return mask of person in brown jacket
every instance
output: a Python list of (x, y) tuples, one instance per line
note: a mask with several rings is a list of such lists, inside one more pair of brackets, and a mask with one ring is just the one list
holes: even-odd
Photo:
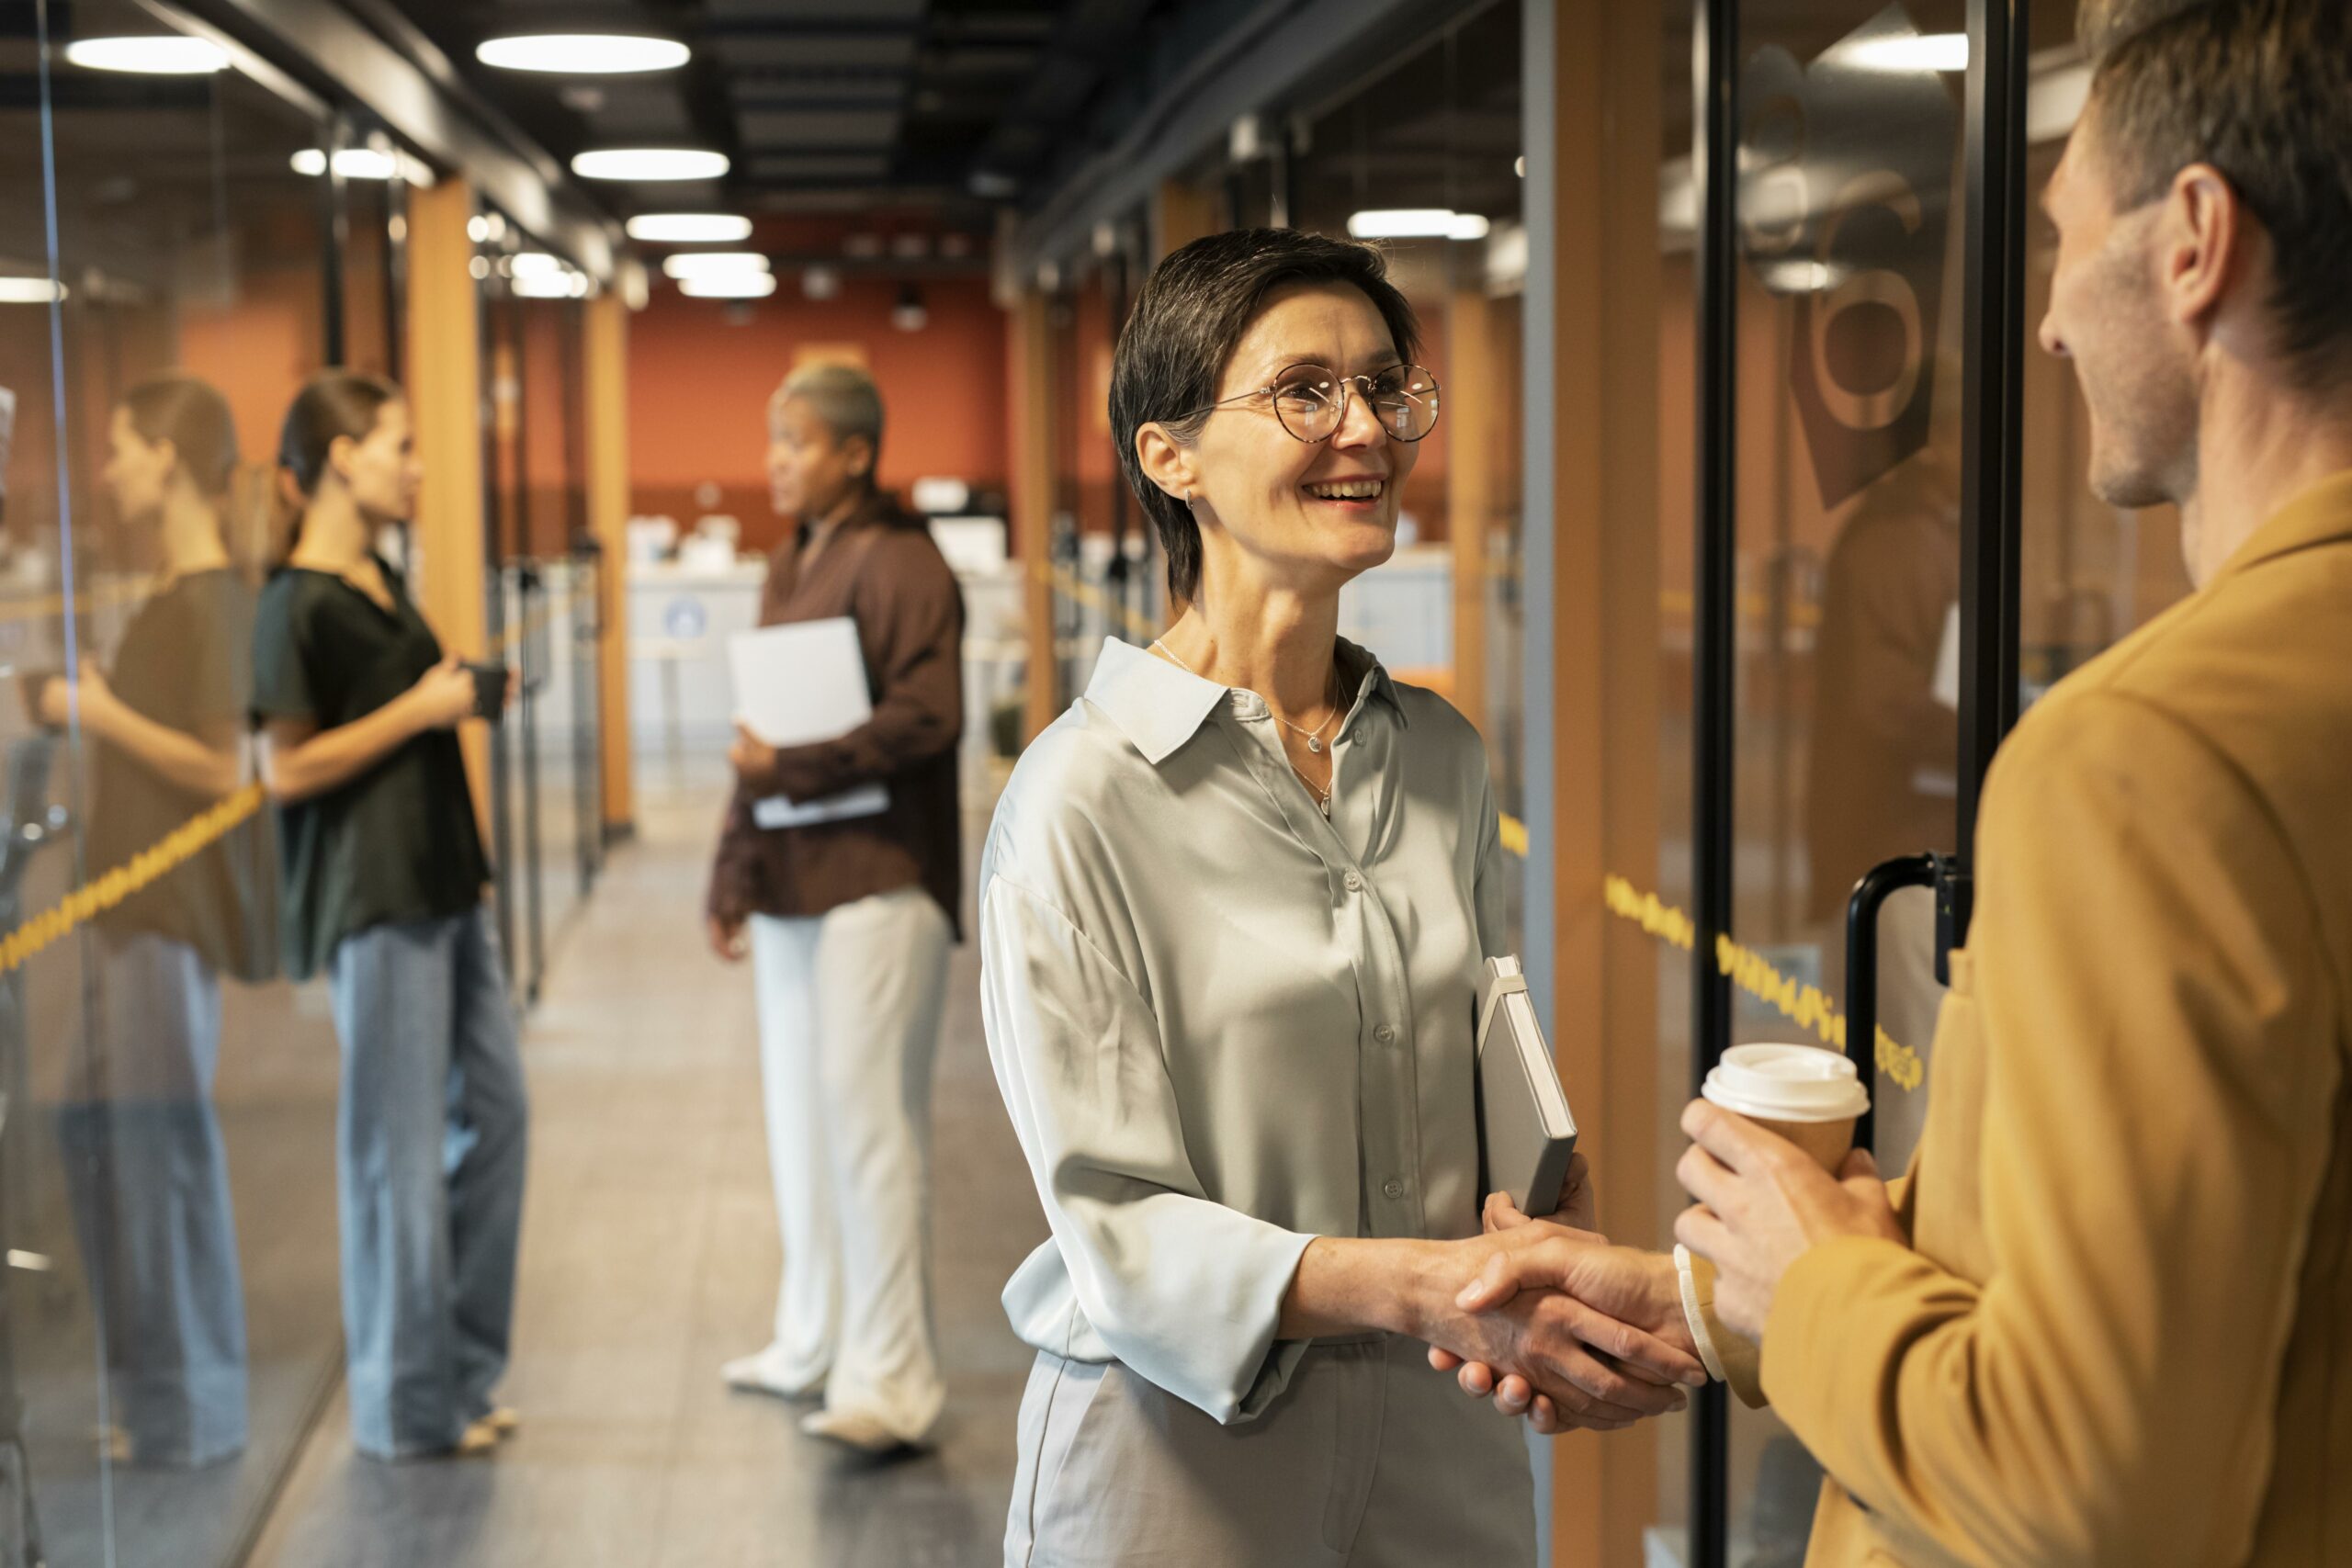
[[(1715, 1266), (1713, 1316), (1760, 1345), (1760, 1393), (1828, 1472), (1808, 1557), (1814, 1568), (2324, 1567), (2352, 1563), (2352, 8), (2336, 0), (2098, 0), (2083, 12), (2096, 73), (2086, 108), (2043, 202), (2060, 238), (2042, 344), (2075, 360), (2092, 421), (2091, 485), (2117, 507), (2180, 504), (2194, 594), (2052, 690), (2007, 740), (1990, 773), (1976, 848), (1977, 913), (1939, 1025), (1927, 1126), (1906, 1179), (1885, 1187), (1860, 1154), (1834, 1180), (1792, 1145), (1702, 1100), (1688, 1109), (1681, 1241)], [(1513, 1253), (1493, 1269), (1485, 1300), (1561, 1275), (1576, 1246), (1564, 1236)]]
[[(924, 1442), (944, 1401), (930, 1325), (925, 1235), (930, 1088), (951, 941), (960, 939), (960, 830), (956, 750), (961, 732), (961, 599), (955, 579), (922, 521), (901, 511), (874, 479), (884, 422), (879, 391), (862, 371), (831, 365), (793, 374), (772, 398), (767, 463), (775, 508), (798, 524), (772, 557), (760, 615), (763, 626), (841, 617), (854, 618), (873, 706), (870, 721), (838, 739), (776, 750), (742, 729), (729, 756), (737, 778), (716, 856), (706, 911), (712, 947), (726, 960), (753, 959), (766, 1123), (785, 1260), (770, 1345), (725, 1367), (730, 1386), (825, 1402), (802, 1421), (803, 1430), (872, 1451)], [(766, 802), (806, 804), (878, 783), (888, 800), (880, 812), (788, 827), (762, 826)]]

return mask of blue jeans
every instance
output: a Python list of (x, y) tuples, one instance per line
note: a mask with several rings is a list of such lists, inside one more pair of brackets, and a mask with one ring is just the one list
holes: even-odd
[(95, 1059), (56, 1116), (70, 1199), (106, 1348), (112, 1404), (138, 1463), (196, 1467), (227, 1459), (244, 1448), (247, 1431), (247, 1350), (240, 1266), (224, 1145), (210, 1095), (220, 1048), (220, 993), (218, 976), (195, 949), (159, 935), (105, 936)]
[(507, 1362), (526, 1162), (526, 1102), (511, 1003), (486, 912), (479, 908), (457, 917), (370, 928), (342, 940), (328, 966), (343, 1066), (337, 1136), (342, 1275), (348, 1389), (356, 1447), (370, 1456), (388, 1459), (447, 1450), (491, 1405), (490, 1392)]

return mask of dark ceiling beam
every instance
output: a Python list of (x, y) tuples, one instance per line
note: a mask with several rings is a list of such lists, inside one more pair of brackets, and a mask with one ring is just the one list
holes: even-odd
[(1223, 141), (1235, 118), (1262, 109), (1297, 84), (1406, 20), (1432, 28), (1478, 0), (1203, 0), (1175, 14), (1170, 26), (1139, 51), (1140, 56), (1100, 98), (1086, 132), (1063, 137), (1067, 152), (1039, 184), (1046, 193), (1013, 231), (1006, 259), (1023, 276), (1044, 261), (1064, 261), (1089, 249), (1096, 222), (1131, 217), (1161, 182)]
[(188, 13), (215, 25), (334, 93), (364, 106), (432, 161), (464, 171), (479, 190), (519, 225), (593, 276), (608, 283), (615, 276), (616, 233), (611, 220), (552, 159), (469, 86), (437, 47), (381, 0), (179, 0)]

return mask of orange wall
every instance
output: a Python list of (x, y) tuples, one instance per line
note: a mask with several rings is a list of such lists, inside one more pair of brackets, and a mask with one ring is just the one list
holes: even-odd
[(786, 277), (776, 296), (751, 303), (737, 325), (726, 302), (685, 299), (665, 285), (630, 322), (629, 420), (633, 511), (673, 515), (685, 527), (703, 511), (693, 493), (706, 480), (720, 487), (719, 511), (740, 518), (745, 547), (766, 548), (781, 536), (784, 524), (770, 513), (763, 468), (765, 403), (801, 348), (855, 344), (880, 387), (888, 416), (878, 477), (886, 487), (900, 491), (917, 476), (955, 476), (991, 489), (1003, 486), (1007, 470), (1005, 324), (982, 278), (928, 281), (922, 286), (930, 321), (920, 333), (900, 333), (888, 321), (899, 286), (887, 280), (846, 278), (837, 298), (820, 303), (801, 297), (797, 279)]

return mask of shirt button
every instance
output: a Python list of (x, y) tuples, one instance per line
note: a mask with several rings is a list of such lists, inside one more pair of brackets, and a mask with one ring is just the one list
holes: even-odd
[(1383, 1023), (1376, 1028), (1374, 1033), (1378, 1043), (1385, 1044), (1393, 1043), (1396, 1038), (1396, 1031), (1392, 1026)]
[(1346, 890), (1351, 893), (1361, 893), (1363, 887), (1363, 881), (1361, 875), (1353, 872), (1348, 872), (1343, 879)]
[(1383, 1190), (1385, 1197), (1393, 1201), (1401, 1199), (1405, 1192), (1405, 1186), (1402, 1180), (1393, 1178), (1385, 1182)]

